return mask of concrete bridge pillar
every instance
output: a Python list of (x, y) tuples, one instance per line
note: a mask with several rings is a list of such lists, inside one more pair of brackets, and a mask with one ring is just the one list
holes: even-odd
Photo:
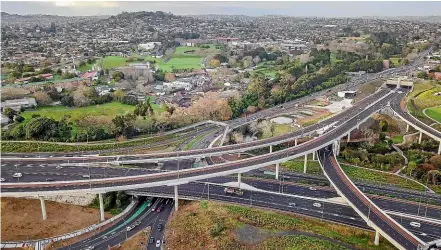
[(316, 152), (314, 150), (312, 153), (312, 160), (315, 161)]
[(438, 154), (441, 154), (441, 140), (439, 146), (438, 150)]
[(274, 152), (273, 151), (273, 146), (271, 145), (270, 144), (269, 149), (270, 153)]
[(179, 204), (178, 201), (178, 185), (175, 185), (174, 188), (174, 194), (175, 198), (174, 196), (175, 206), (175, 211), (178, 211)]
[(47, 218), (47, 214), (45, 204), (44, 198), (43, 197), (39, 197), (41, 205), (42, 212), (42, 216), (43, 220), (46, 220)]
[(104, 213), (103, 197), (103, 193), (99, 193), (98, 195), (99, 195), (100, 212), (100, 221), (104, 221), (105, 220)]
[(241, 179), (241, 173), (238, 173), (238, 186), (240, 189)]
[(378, 246), (379, 245), (380, 235), (378, 231), (375, 232), (375, 237), (374, 244)]
[(406, 124), (406, 133), (410, 132), (409, 131), (409, 127), (410, 128), (409, 124)]
[(350, 136), (351, 132), (348, 132), (347, 139), (348, 144), (350, 141)]
[(305, 154), (304, 161), (304, 171), (303, 171), (306, 175), (307, 169), (307, 154)]
[(420, 130), (418, 143), (421, 144), (422, 140), (422, 136), (423, 134)]
[(275, 179), (277, 179), (278, 181), (279, 177), (279, 169), (280, 165), (279, 167), (280, 163), (276, 163), (276, 166)]
[(299, 145), (298, 144), (298, 141), (296, 137), (295, 142), (295, 146)]

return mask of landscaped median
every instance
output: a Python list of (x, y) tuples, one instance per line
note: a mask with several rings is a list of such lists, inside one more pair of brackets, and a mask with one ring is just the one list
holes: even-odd
[(130, 147), (141, 146), (150, 143), (155, 143), (167, 140), (177, 139), (180, 136), (177, 134), (170, 134), (172, 135), (159, 136), (140, 139), (126, 141), (124, 142), (117, 142), (111, 143), (107, 142), (99, 143), (96, 142), (87, 144), (88, 143), (61, 143), (63, 144), (58, 143), (31, 141), (21, 142), (13, 141), (2, 141), (1, 146), (1, 152), (14, 152), (18, 153), (23, 152), (23, 153), (36, 152), (71, 152), (90, 151), (109, 150), (125, 148)]
[(286, 213), (275, 212), (235, 205), (229, 205), (213, 202), (203, 201), (199, 202), (190, 202), (181, 206), (179, 210), (173, 214), (167, 227), (166, 236), (166, 247), (174, 250), (201, 249), (251, 249), (255, 250), (303, 249), (321, 250), (330, 249), (348, 249), (352, 247), (360, 249), (393, 249), (392, 245), (383, 239), (379, 246), (373, 245), (374, 233), (359, 229), (335, 223), (327, 222)]

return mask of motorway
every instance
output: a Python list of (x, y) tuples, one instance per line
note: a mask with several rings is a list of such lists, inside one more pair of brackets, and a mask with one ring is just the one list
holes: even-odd
[(416, 249), (423, 244), (423, 241), (399, 225), (396, 221), (389, 217), (371, 201), (358, 189), (355, 186), (344, 173), (342, 169), (341, 169), (333, 155), (331, 146), (328, 146), (318, 152), (318, 156), (324, 172), (333, 184), (333, 185), (343, 197), (349, 201), (360, 216), (365, 217), (364, 219), (371, 223), (371, 226), (375, 226), (382, 230), (381, 234), (385, 237), (389, 237), (389, 241), (398, 243), (403, 249)]
[[(68, 250), (74, 249), (83, 250), (93, 245), (95, 250), (107, 250), (109, 246), (114, 246), (121, 243), (141, 230), (145, 229), (146, 227), (151, 226), (152, 231), (150, 235), (155, 238), (155, 244), (157, 239), (163, 240), (163, 230), (159, 231), (157, 229), (158, 224), (165, 224), (173, 208), (173, 200), (168, 199), (169, 203), (165, 204), (166, 199), (160, 198), (153, 198), (154, 202), (148, 206), (148, 203), (142, 198), (133, 210), (122, 218), (119, 223), (114, 225), (103, 231), (86, 239), (64, 247), (59, 249)], [(128, 232), (125, 227), (133, 224), (138, 219), (141, 223), (132, 230)], [(164, 204), (164, 209), (164, 210), (160, 212), (152, 211), (152, 208), (156, 208), (157, 204)], [(148, 244), (148, 241), (142, 243), (149, 247), (146, 249), (157, 249), (154, 244)]]
[[(243, 152), (249, 150), (270, 146), (292, 141), (296, 138), (304, 137), (307, 135), (312, 135), (317, 133), (317, 131), (322, 131), (333, 126), (343, 125), (350, 118), (356, 117), (369, 105), (383, 98), (391, 101), (393, 95), (386, 97), (391, 89), (383, 88), (372, 95), (358, 102), (354, 106), (343, 111), (329, 118), (318, 123), (297, 131), (283, 135), (256, 141), (211, 148), (172, 152), (151, 154), (121, 155), (111, 156), (58, 157), (40, 158), (15, 158), (3, 157), (2, 160), (5, 163), (11, 163), (19, 161), (25, 162), (63, 164), (67, 161), (71, 163), (82, 163), (85, 161), (89, 163), (98, 162), (117, 161), (121, 163), (128, 163), (143, 162), (155, 162), (166, 159), (169, 160), (175, 159), (200, 158), (236, 152)], [(378, 109), (386, 105), (387, 101), (378, 106)], [(371, 113), (377, 111), (370, 109)]]
[[(382, 94), (379, 96), (373, 95), (378, 101), (372, 104), (373, 100), (367, 99), (371, 105), (362, 107), (357, 106), (347, 110), (335, 125), (320, 136), (294, 147), (259, 156), (249, 158), (233, 162), (224, 163), (202, 168), (189, 169), (177, 171), (138, 176), (113, 178), (64, 182), (8, 183), (2, 185), (2, 194), (29, 191), (31, 192), (42, 191), (83, 190), (98, 189), (111, 191), (112, 190), (121, 190), (131, 188), (139, 188), (157, 185), (161, 185), (181, 179), (181, 181), (192, 181), (206, 177), (211, 177), (240, 172), (246, 172), (250, 170), (302, 156), (306, 153), (314, 151), (343, 137), (351, 130), (357, 127), (360, 123), (369, 118), (371, 114), (387, 105), (390, 100), (401, 96), (405, 91), (393, 91), (387, 89), (376, 92)], [(197, 150), (178, 152), (182, 154)], [(317, 127), (321, 127), (320, 123)]]
[[(292, 196), (280, 194), (248, 190), (244, 190), (243, 196), (230, 195), (224, 193), (224, 186), (206, 183), (190, 183), (179, 186), (179, 191), (180, 199), (199, 200), (213, 200), (255, 206), (277, 210), (286, 211), (344, 224), (358, 227), (366, 229), (370, 229), (366, 223), (351, 207), (337, 203), (322, 202), (296, 196)], [(414, 228), (410, 226), (410, 222), (419, 220), (396, 216), (392, 216), (405, 227), (421, 237), (424, 241), (430, 241), (441, 237), (441, 226), (438, 224), (421, 221), (421, 228)], [(173, 197), (173, 187), (167, 186), (156, 187), (126, 191), (128, 194), (151, 195), (169, 197)], [(319, 202), (319, 206), (314, 204)]]

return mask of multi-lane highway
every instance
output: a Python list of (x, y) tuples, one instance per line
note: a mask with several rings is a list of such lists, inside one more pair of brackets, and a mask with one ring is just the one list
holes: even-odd
[[(128, 238), (150, 226), (152, 231), (150, 235), (154, 238), (154, 244), (149, 244), (148, 241), (142, 243), (149, 249), (159, 249), (155, 246), (157, 240), (160, 240), (162, 246), (163, 234), (163, 230), (158, 231), (158, 225), (161, 224), (164, 226), (173, 208), (173, 199), (154, 198), (152, 201), (141, 198), (134, 209), (116, 224), (101, 232), (86, 239), (64, 247), (59, 249), (79, 250), (83, 250), (93, 246), (95, 250), (107, 250), (111, 246), (119, 245)], [(126, 227), (136, 225), (134, 228), (128, 231)], [(162, 205), (162, 210), (158, 212), (156, 209)]]
[[(307, 193), (313, 197), (316, 192), (320, 197), (321, 190), (310, 190), (306, 188), (294, 188), (284, 190), (285, 194), (272, 193), (262, 191), (244, 190), (243, 196), (225, 194), (223, 186), (217, 184), (203, 183), (188, 183), (180, 186), (180, 198), (192, 200), (212, 200), (249, 205), (283, 211), (287, 211), (295, 213), (336, 222), (348, 225), (364, 228), (369, 228), (366, 222), (350, 207), (337, 202), (333, 202), (332, 199), (325, 202), (319, 199), (316, 200), (299, 196), (296, 192), (300, 190)], [(392, 215), (401, 225), (413, 232), (424, 240), (429, 241), (441, 237), (441, 225), (434, 223)], [(173, 187), (163, 186), (128, 191), (129, 194), (150, 195), (169, 197), (173, 197)], [(411, 221), (416, 221), (423, 225), (419, 228), (415, 228), (409, 225)], [(390, 203), (387, 207), (381, 207), (385, 209), (393, 207)], [(286, 195), (287, 193), (293, 195)]]
[(368, 198), (353, 184), (340, 167), (333, 155), (331, 146), (327, 146), (319, 151), (318, 157), (325, 174), (330, 180), (337, 191), (357, 212), (368, 224), (369, 226), (373, 227), (396, 246), (402, 249), (416, 249), (424, 244), (424, 242), (402, 226), (385, 213)]
[[(201, 178), (211, 177), (224, 175), (232, 173), (243, 172), (292, 159), (317, 150), (323, 146), (334, 142), (345, 136), (348, 132), (357, 127), (360, 123), (369, 118), (371, 114), (384, 107), (392, 99), (399, 97), (405, 92), (401, 90), (392, 90), (386, 89), (378, 91), (379, 95), (373, 95), (377, 100), (369, 100), (370, 105), (358, 106), (347, 110), (324, 134), (297, 146), (267, 154), (237, 161), (214, 165), (208, 167), (161, 173), (140, 176), (112, 178), (64, 182), (22, 183), (8, 183), (3, 185), (2, 192), (3, 195), (11, 194), (19, 192), (30, 192), (53, 191), (57, 192), (69, 190), (88, 190), (93, 189), (102, 191), (121, 190), (129, 188), (139, 188), (157, 185), (165, 185), (173, 183), (185, 182), (197, 180)], [(184, 154), (191, 151), (185, 151), (176, 153), (180, 154)], [(323, 125), (318, 124), (316, 129)]]

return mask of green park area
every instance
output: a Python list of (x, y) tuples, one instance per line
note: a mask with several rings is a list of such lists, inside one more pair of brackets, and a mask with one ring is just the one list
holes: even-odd
[(332, 53), (331, 51), (330, 59), (331, 63), (336, 63), (341, 61), (341, 60), (336, 58), (336, 53)]
[[(441, 105), (441, 95), (436, 94), (441, 92), (441, 86), (434, 83), (430, 81), (422, 81), (414, 84), (413, 91), (409, 94), (407, 102), (407, 108), (411, 114), (421, 120), (431, 122), (423, 112), (426, 109)], [(439, 110), (435, 109), (430, 113), (436, 117)]]
[(429, 108), (424, 111), (425, 114), (431, 118), (437, 121), (437, 122), (441, 122), (441, 106), (438, 107), (430, 108)]
[(135, 106), (123, 104), (119, 102), (112, 102), (103, 104), (84, 107), (66, 107), (62, 106), (44, 107), (40, 107), (33, 111), (26, 111), (21, 114), (26, 120), (30, 120), (32, 116), (37, 114), (44, 117), (48, 117), (52, 118), (56, 120), (60, 120), (66, 115), (71, 117), (70, 120), (77, 120), (89, 115), (96, 116), (107, 116), (112, 118), (118, 115), (123, 115), (130, 112), (133, 112)]
[[(202, 62), (204, 58), (211, 55), (213, 56), (221, 51), (214, 45), (206, 45), (203, 47), (198, 47), (180, 46), (176, 48), (174, 52), (169, 55), (165, 54), (162, 58), (155, 58), (151, 56), (142, 56), (134, 54), (130, 57), (116, 56), (106, 56), (102, 60), (97, 60), (94, 64), (103, 64), (104, 69), (118, 68), (119, 67), (126, 66), (131, 63), (139, 63), (145, 61), (151, 61), (155, 62), (153, 66), (158, 66), (161, 70), (169, 72), (175, 69), (199, 69), (203, 68)], [(87, 71), (92, 69), (93, 64), (85, 64), (78, 68), (81, 71)], [(129, 57), (133, 59), (133, 61), (128, 61)]]

